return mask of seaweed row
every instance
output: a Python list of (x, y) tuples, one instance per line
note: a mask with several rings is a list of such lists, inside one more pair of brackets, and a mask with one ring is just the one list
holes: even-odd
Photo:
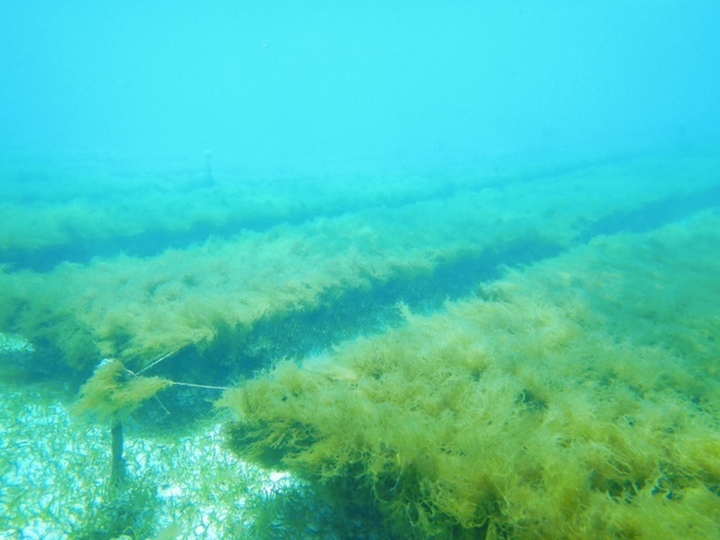
[(239, 456), (267, 468), (289, 471), (321, 489), (333, 489), (336, 504), (382, 514), (386, 538), (714, 538), (720, 536), (720, 383), (717, 370), (720, 324), (715, 300), (720, 296), (719, 272), (720, 218), (711, 214), (645, 234), (621, 234), (601, 238), (525, 269), (508, 271), (504, 278), (481, 286), (476, 297), (448, 303), (443, 310), (430, 315), (415, 314), (401, 305), (407, 323), (383, 334), (349, 341), (324, 354), (281, 362), (224, 394), (218, 405), (230, 409), (238, 419), (227, 428), (231, 446)]
[[(120, 247), (134, 251), (148, 250), (154, 241), (156, 250), (178, 242), (202, 239), (208, 235), (227, 236), (244, 229), (263, 230), (282, 223), (298, 224), (320, 215), (333, 216), (359, 208), (402, 205), (440, 197), (456, 191), (476, 190), (511, 181), (526, 181), (540, 174), (551, 174), (559, 170), (556, 164), (538, 164), (531, 172), (525, 167), (503, 165), (502, 172), (475, 164), (471, 175), (465, 171), (429, 173), (417, 176), (408, 171), (389, 171), (291, 177), (287, 175), (252, 175), (246, 172), (229, 170), (212, 176), (213, 181), (187, 171), (124, 171), (110, 164), (81, 164), (72, 169), (60, 163), (29, 164), (0, 162), (0, 185), (5, 196), (0, 206), (6, 224), (0, 232), (0, 254), (18, 266), (21, 260), (39, 262), (33, 251), (48, 255), (73, 254), (73, 244), (92, 245), (96, 250), (106, 245), (111, 250)], [(585, 169), (589, 164), (586, 159), (574, 165)]]

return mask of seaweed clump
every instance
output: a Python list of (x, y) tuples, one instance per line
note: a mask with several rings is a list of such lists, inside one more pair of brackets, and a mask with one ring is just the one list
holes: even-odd
[[(482, 297), (447, 304), (443, 312), (421, 317), (405, 310), (406, 324), (385, 334), (344, 343), (327, 356), (282, 362), (224, 395), (217, 405), (231, 409), (238, 419), (228, 426), (228, 441), (234, 453), (266, 467), (288, 471), (335, 494), (338, 506), (368, 508), (382, 516), (387, 538), (704, 538), (720, 537), (720, 437), (717, 433), (720, 383), (710, 364), (720, 355), (720, 345), (710, 337), (720, 331), (707, 298), (718, 297), (717, 217), (695, 222), (695, 242), (688, 242), (686, 227), (669, 227), (647, 235), (625, 235), (597, 241), (483, 287)], [(616, 302), (624, 298), (643, 298), (643, 303), (621, 311)], [(703, 276), (704, 290), (697, 289), (698, 278)], [(691, 256), (693, 267), (683, 267)]]
[(81, 388), (79, 397), (73, 408), (74, 412), (79, 414), (88, 413), (95, 415), (101, 420), (126, 418), (146, 401), (154, 396), (160, 391), (173, 384), (171, 380), (159, 377), (148, 377), (135, 375), (127, 369), (120, 360), (106, 360), (98, 366), (93, 375)]

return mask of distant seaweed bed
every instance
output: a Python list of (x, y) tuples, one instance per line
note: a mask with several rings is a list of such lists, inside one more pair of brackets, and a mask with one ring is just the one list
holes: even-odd
[[(716, 147), (631, 155), (495, 164), (443, 171), (302, 178), (246, 178), (236, 173), (127, 175), (111, 169), (4, 163), (0, 236), (0, 373), (3, 389), (0, 530), (22, 537), (247, 538), (720, 538), (720, 339), (720, 256), (720, 182)], [(121, 490), (109, 488), (112, 423), (124, 423), (130, 480)]]

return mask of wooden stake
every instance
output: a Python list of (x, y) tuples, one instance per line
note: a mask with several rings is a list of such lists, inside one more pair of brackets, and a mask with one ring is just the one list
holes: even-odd
[(111, 429), (112, 441), (111, 474), (111, 484), (116, 487), (122, 485), (126, 479), (126, 464), (123, 455), (124, 440), (123, 437), (123, 428), (122, 424), (119, 420), (114, 422)]

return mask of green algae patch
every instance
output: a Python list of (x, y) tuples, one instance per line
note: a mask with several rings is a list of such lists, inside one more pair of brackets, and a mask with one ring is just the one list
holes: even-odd
[(714, 538), (720, 536), (720, 383), (715, 365), (720, 353), (720, 322), (713, 299), (720, 297), (719, 218), (710, 215), (644, 235), (624, 234), (595, 241), (481, 287), (476, 298), (451, 303), (434, 315), (416, 315), (403, 308), (407, 323), (384, 334), (344, 343), (327, 355), (307, 358), (300, 362), (286, 360), (225, 394), (217, 404), (234, 412), (237, 418), (227, 429), (229, 444), (238, 455), (269, 468), (286, 470), (336, 493), (338, 504), (366, 506), (381, 513), (391, 538)]
[(93, 375), (81, 388), (78, 399), (73, 406), (74, 412), (78, 414), (86, 413), (97, 416), (100, 420), (111, 419), (115, 420), (126, 418), (146, 401), (154, 396), (160, 391), (173, 384), (170, 380), (159, 377), (148, 377), (135, 375), (127, 370), (121, 361), (115, 360), (109, 360), (102, 363), (95, 371)]

